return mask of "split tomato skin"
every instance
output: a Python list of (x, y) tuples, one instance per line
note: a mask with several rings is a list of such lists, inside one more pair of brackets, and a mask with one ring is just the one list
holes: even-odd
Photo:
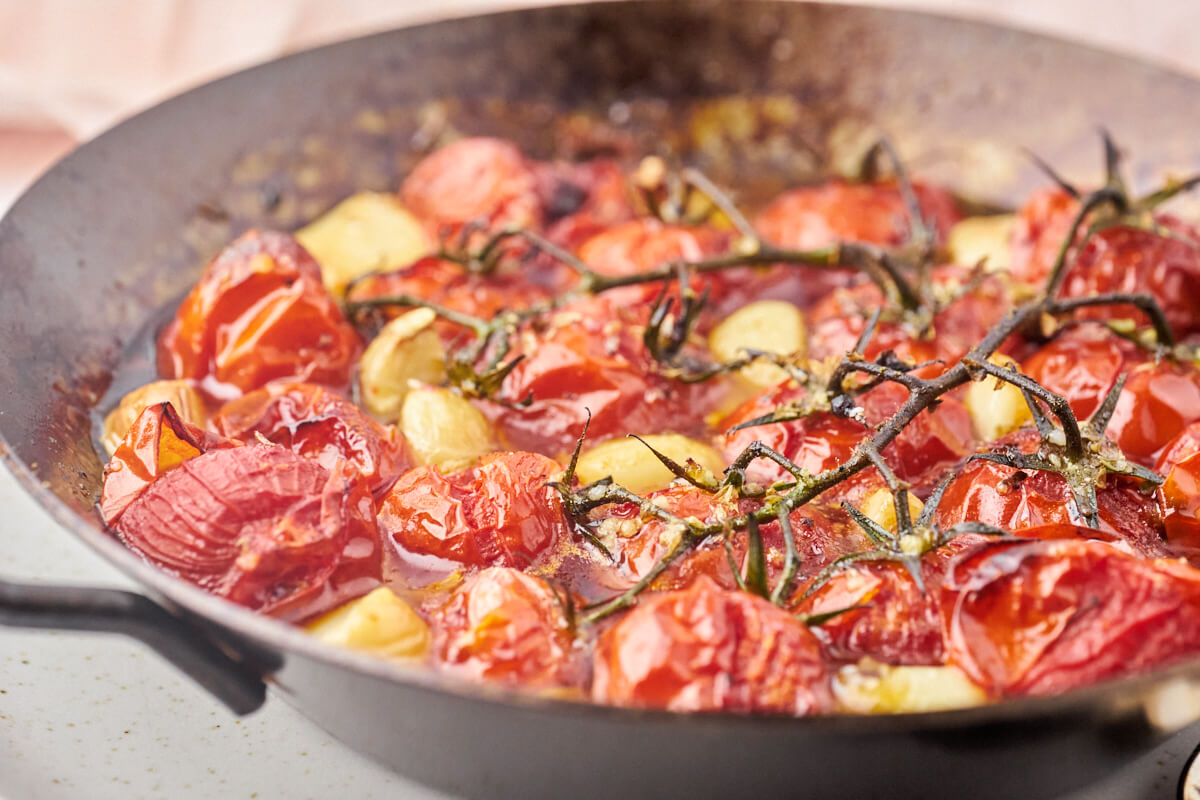
[(942, 587), (942, 604), (948, 660), (962, 669), (972, 680), (995, 695), (1049, 695), (1160, 667), (1200, 651), (1200, 572), (1173, 560), (1151, 560), (1132, 556), (1104, 543), (1074, 540), (992, 543), (965, 554), (951, 565)]
[(561, 500), (555, 488), (545, 485), (562, 472), (560, 465), (542, 456), (525, 452), (504, 452), (487, 455), (474, 467), (444, 475), (432, 466), (414, 468), (400, 477), (381, 501), (378, 517), (381, 532), (404, 552), (433, 556), (468, 566), (495, 566), (528, 567), (567, 538), (568, 528)]
[(213, 417), (212, 426), (224, 437), (244, 442), (256, 441), (258, 436), (315, 460), (327, 469), (335, 469), (341, 461), (350, 465), (373, 493), (383, 492), (412, 464), (402, 435), (393, 428), (381, 425), (370, 418), (356, 405), (320, 385), (297, 383), (277, 383), (249, 393), (224, 405)]
[(550, 688), (578, 685), (582, 672), (571, 623), (566, 611), (569, 598), (565, 593), (559, 593), (542, 579), (511, 568), (492, 567), (469, 576), (431, 616), (433, 650), (438, 666), (445, 671), (489, 682), (531, 688)]
[(153, 482), (126, 509), (113, 526), (124, 543), (149, 562), (212, 593), (260, 612), (297, 622), (327, 611), (380, 585), (381, 552), (370, 493), (342, 475), (281, 447), (254, 444), (226, 449), (214, 449), (186, 461)]
[(157, 479), (187, 460), (213, 449), (233, 447), (239, 444), (204, 431), (184, 421), (169, 402), (149, 406), (137, 417), (105, 468), (100, 505), (101, 515), (107, 525), (114, 525), (127, 508)]
[(252, 230), (233, 242), (212, 261), (158, 339), (158, 368), (164, 378), (196, 380), (198, 387), (216, 399), (227, 400), (276, 380), (308, 381), (338, 388), (346, 387), (363, 345), (356, 331), (346, 322), (337, 304), (323, 285), (320, 268), (310, 255), (288, 234)]
[(828, 673), (818, 643), (806, 627), (787, 612), (749, 593), (724, 590), (707, 578), (701, 578), (686, 589), (644, 596), (630, 612), (600, 634), (594, 651), (592, 697), (596, 702), (625, 707), (662, 709), (684, 712), (720, 711), (806, 715), (825, 713), (833, 706)]

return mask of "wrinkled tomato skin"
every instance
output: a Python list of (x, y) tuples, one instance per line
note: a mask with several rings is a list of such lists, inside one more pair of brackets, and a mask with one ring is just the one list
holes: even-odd
[(239, 444), (203, 431), (183, 420), (170, 403), (164, 402), (147, 407), (137, 418), (105, 467), (100, 505), (100, 512), (106, 524), (113, 526), (128, 506), (157, 479), (185, 461), (213, 449), (230, 448)]
[(952, 564), (943, 583), (941, 600), (948, 660), (962, 669), (973, 681), (996, 695), (1052, 695), (1112, 678), (1144, 672), (1200, 651), (1200, 572), (1173, 560), (1149, 560), (1132, 556), (1101, 542), (1055, 540), (1020, 543), (993, 543), (964, 554)]
[[(620, 585), (628, 586), (649, 572), (669, 550), (670, 542), (663, 539), (668, 525), (658, 518), (643, 519), (639, 507), (631, 502), (607, 507), (602, 515), (593, 517), (604, 528), (617, 531), (606, 544), (623, 579)], [(801, 567), (801, 577), (818, 571), (839, 556), (870, 547), (870, 542), (854, 528), (836, 527), (822, 511), (806, 505), (792, 513), (790, 519)], [(705, 523), (715, 522), (754, 510), (755, 502), (719, 497), (690, 485), (680, 484), (648, 495), (654, 504), (681, 518), (693, 517)], [(735, 588), (737, 584), (729, 563), (729, 557), (722, 541), (711, 541), (687, 553), (671, 564), (655, 583), (656, 588), (683, 588), (702, 577), (710, 578), (723, 588)], [(768, 581), (773, 587), (783, 574), (785, 544), (779, 523), (773, 522), (760, 527), (768, 573)], [(743, 531), (733, 534), (731, 543), (734, 561), (744, 569), (747, 546), (747, 535)]]
[(300, 384), (274, 384), (227, 403), (213, 416), (212, 425), (222, 436), (244, 442), (256, 441), (261, 436), (296, 453), (313, 459), (328, 469), (335, 469), (340, 462), (349, 463), (374, 494), (385, 491), (411, 464), (403, 438), (394, 428), (383, 426), (371, 419), (354, 404), (329, 390), (317, 385)]
[(350, 485), (345, 477), (280, 447), (254, 444), (230, 449), (215, 449), (186, 461), (151, 484), (120, 516), (114, 529), (124, 543), (152, 564), (226, 599), (261, 612), (297, 621), (322, 613), (380, 585), (381, 553), (370, 494), (363, 487)]
[[(726, 460), (731, 460), (757, 439), (791, 459), (800, 467), (814, 474), (837, 466), (850, 459), (870, 429), (862, 423), (827, 412), (819, 412), (796, 420), (744, 428), (725, 435), (722, 447)], [(920, 413), (884, 451), (899, 477), (915, 484), (936, 481), (942, 471), (971, 452), (973, 437), (969, 415), (961, 402), (953, 397), (946, 397), (936, 409)], [(722, 421), (721, 426), (727, 430), (741, 423), (769, 413), (779, 406), (802, 399), (804, 390), (782, 383), (745, 403)], [(903, 387), (895, 384), (884, 384), (858, 398), (867, 422), (874, 426), (890, 417), (903, 403), (907, 395)], [(754, 480), (767, 483), (785, 479), (787, 473), (773, 462), (759, 458), (746, 473)]]
[(1165, 476), (1174, 465), (1193, 455), (1200, 452), (1200, 421), (1189, 424), (1161, 450), (1154, 466), (1155, 471)]
[(652, 218), (641, 218), (610, 228), (589, 239), (579, 250), (579, 257), (598, 273), (613, 276), (626, 276), (646, 271), (668, 262), (680, 260), (694, 261), (726, 251), (730, 236), (726, 233), (713, 228), (667, 224)]
[(940, 610), (935, 592), (929, 591), (941, 579), (934, 561), (944, 560), (939, 553), (925, 558), (921, 567), (926, 587), (924, 592), (905, 568), (898, 564), (887, 562), (862, 563), (838, 573), (793, 609), (796, 614), (815, 615), (843, 612), (810, 629), (823, 645), (828, 656), (839, 661), (853, 662), (868, 657), (892, 665), (940, 665), (945, 659)]
[(228, 399), (276, 380), (301, 380), (344, 389), (363, 346), (357, 332), (345, 321), (337, 304), (324, 287), (318, 264), (293, 238), (283, 233), (249, 231), (213, 259), (158, 339), (158, 369), (163, 378), (192, 379), (214, 399)]
[[(1058, 474), (1040, 471), (1025, 472), (985, 460), (977, 460), (966, 464), (946, 489), (937, 512), (937, 521), (944, 529), (965, 521), (979, 521), (1021, 536), (1029, 529), (1052, 524), (1083, 525), (1065, 479)], [(1110, 475), (1105, 484), (1096, 491), (1101, 526), (1096, 535), (1119, 540), (1130, 552), (1149, 557), (1165, 556), (1161, 515), (1153, 498), (1142, 491), (1135, 480)], [(1036, 452), (1039, 439), (1035, 430), (1024, 429), (997, 441), (997, 450), (1012, 446), (1023, 452)]]
[[(1083, 233), (1077, 233), (1076, 242), (1067, 255), (1067, 267), (1060, 294), (1065, 297), (1081, 297), (1110, 292), (1151, 294), (1162, 308), (1177, 337), (1200, 331), (1200, 232), (1170, 215), (1154, 214), (1152, 231), (1121, 224), (1113, 225), (1094, 232), (1080, 248)], [(1035, 194), (1019, 213), (1012, 249), (1012, 275), (1027, 284), (1039, 284), (1048, 277), (1078, 209), (1078, 201), (1056, 187)], [(1132, 306), (1104, 306), (1080, 310), (1080, 317), (1099, 319), (1132, 317), (1143, 324), (1149, 320)]]
[[(348, 300), (358, 301), (406, 295), (419, 298), (465, 314), (488, 319), (505, 310), (521, 310), (551, 297), (546, 284), (554, 286), (559, 279), (556, 266), (545, 273), (537, 269), (521, 270), (518, 274), (502, 265), (496, 272), (484, 275), (470, 272), (460, 264), (430, 255), (400, 269), (368, 278), (352, 286), (348, 292)], [(462, 332), (462, 327), (443, 321), (438, 322), (444, 338), (449, 339)], [(411, 309), (403, 307), (394, 313), (403, 313)]]
[(1144, 351), (1099, 325), (1082, 324), (1063, 333), (1025, 361), (1022, 370), (1051, 391), (1066, 397), (1078, 419), (1086, 419), (1095, 411), (1123, 372), (1127, 378), (1106, 432), (1119, 445), (1126, 456), (1145, 465), (1153, 464), (1158, 452), (1188, 425), (1200, 419), (1200, 372), (1193, 366), (1165, 359), (1152, 363)]
[(461, 139), (436, 150), (416, 164), (401, 186), (399, 196), (405, 207), (423, 222), (435, 240), (452, 238), (468, 223), (482, 222), (491, 229), (510, 224), (528, 228), (539, 226), (541, 217), (537, 176), (533, 166), (513, 143), (497, 139), (474, 137)]
[[(917, 338), (902, 323), (880, 320), (863, 354), (871, 360), (886, 350), (893, 350), (903, 360), (911, 364), (938, 359), (945, 363), (924, 368), (919, 374), (931, 378), (949, 368), (972, 347), (977, 344), (1004, 314), (1010, 303), (1007, 291), (996, 278), (986, 278), (971, 290), (953, 299), (934, 316), (932, 327), (933, 336), (927, 339)], [(850, 288), (836, 289), (817, 302), (809, 311), (810, 339), (810, 356), (816, 359), (839, 357), (853, 350), (872, 314), (884, 304), (882, 292), (874, 283), (861, 283)], [(970, 272), (960, 266), (941, 266), (932, 271), (932, 279), (938, 285), (951, 289), (964, 286), (972, 279)]]
[(809, 715), (827, 712), (832, 704), (829, 679), (818, 642), (806, 627), (785, 611), (751, 594), (725, 590), (703, 577), (686, 589), (644, 596), (636, 607), (600, 635), (595, 647), (592, 695), (596, 702), (625, 707), (652, 708), (686, 712), (712, 711), (757, 712)]
[[(894, 182), (854, 183), (835, 181), (820, 185), (793, 189), (778, 196), (757, 218), (756, 227), (767, 240), (781, 247), (800, 249), (820, 248), (841, 241), (855, 241), (887, 246), (901, 245), (911, 236), (908, 212), (899, 187)], [(949, 229), (962, 218), (952, 195), (941, 188), (918, 183), (914, 187), (923, 216), (933, 223), (939, 242), (944, 242)]]
[(566, 598), (557, 594), (544, 580), (510, 568), (492, 567), (468, 577), (432, 615), (433, 649), (438, 666), (446, 671), (494, 683), (531, 688), (546, 688), (578, 685), (581, 671), (570, 624), (565, 613)]
[(567, 537), (567, 525), (559, 494), (546, 484), (561, 472), (561, 467), (543, 456), (525, 452), (502, 452), (483, 456), (478, 466), (443, 476), (432, 466), (414, 468), (400, 477), (381, 501), (378, 520), (381, 531), (405, 552), (442, 558), (468, 566), (529, 566)]
[[(481, 402), (478, 407), (499, 427), (510, 446), (554, 457), (571, 451), (591, 412), (588, 440), (594, 443), (618, 434), (673, 430), (683, 433), (699, 432), (701, 416), (723, 395), (721, 386), (677, 383), (658, 375), (634, 325), (645, 322), (643, 312), (620, 308), (605, 296), (573, 303), (551, 318), (550, 328), (521, 343), (520, 352), (525, 356), (505, 380), (497, 402)], [(681, 421), (689, 427), (680, 431)]]

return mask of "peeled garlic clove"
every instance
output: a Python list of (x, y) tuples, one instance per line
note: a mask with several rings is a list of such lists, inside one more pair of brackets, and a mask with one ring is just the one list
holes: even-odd
[[(891, 491), (887, 489), (879, 489), (867, 496), (859, 506), (864, 515), (871, 519), (887, 530), (895, 532), (897, 528), (897, 520), (894, 497)], [(924, 507), (921, 501), (910, 492), (906, 496), (910, 519), (915, 520), (920, 514)]]
[(970, 217), (960, 221), (951, 228), (947, 240), (947, 247), (953, 263), (965, 266), (973, 266), (983, 260), (985, 269), (989, 272), (1009, 271), (1011, 261), (1010, 252), (1012, 235), (1016, 220), (1015, 214), (998, 215)]
[[(765, 300), (753, 302), (732, 313), (713, 329), (709, 337), (709, 349), (718, 362), (729, 362), (742, 357), (750, 350), (804, 358), (807, 350), (807, 331), (803, 313), (794, 305), (785, 301)], [(755, 386), (764, 388), (778, 384), (789, 376), (786, 372), (774, 364), (758, 361), (745, 366), (738, 373), (741, 378)]]
[(646, 443), (630, 437), (613, 439), (602, 443), (581, 454), (576, 471), (578, 478), (585, 483), (611, 476), (616, 483), (635, 493), (643, 493), (665, 488), (675, 477), (650, 450), (646, 444), (684, 466), (689, 457), (718, 477), (726, 466), (717, 451), (707, 444), (678, 434), (652, 434), (640, 437)]
[(424, 655), (429, 646), (430, 634), (428, 626), (408, 604), (387, 587), (379, 587), (368, 594), (347, 603), (307, 625), (307, 631), (325, 643), (393, 658), (417, 658)]
[(334, 295), (340, 295), (348, 283), (370, 272), (408, 265), (432, 251), (432, 244), (420, 223), (400, 202), (394, 195), (374, 192), (362, 192), (347, 198), (315, 221), (296, 232), (295, 238), (320, 264), (325, 285)]
[(445, 378), (445, 355), (443, 346), (433, 326), (437, 314), (428, 308), (417, 308), (391, 320), (369, 344), (360, 361), (359, 377), (362, 403), (373, 418), (383, 422), (392, 422), (399, 418), (405, 397), (413, 381), (430, 384), (440, 384)]
[(443, 472), (451, 472), (473, 466), (481, 456), (497, 449), (493, 432), (486, 418), (468, 401), (447, 389), (415, 384), (408, 392), (401, 407), (399, 427), (406, 438), (417, 465), (433, 465)]
[(841, 709), (850, 713), (869, 714), (933, 712), (979, 706), (989, 701), (986, 692), (971, 681), (959, 668), (952, 666), (891, 666), (867, 659), (858, 664), (844, 667), (835, 673), (832, 686), (836, 700)]
[[(981, 441), (989, 442), (1021, 427), (1032, 420), (1032, 415), (1020, 389), (1013, 385), (990, 376), (969, 385), (964, 396), (964, 402), (970, 417), (974, 431)], [(1016, 363), (1007, 356), (996, 354), (988, 359), (997, 366), (1010, 367)]]

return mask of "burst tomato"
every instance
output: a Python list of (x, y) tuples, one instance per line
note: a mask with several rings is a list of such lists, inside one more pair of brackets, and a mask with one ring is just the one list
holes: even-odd
[[(938, 509), (937, 520), (942, 527), (947, 528), (964, 521), (979, 521), (1024, 536), (1029, 528), (1054, 524), (1083, 525), (1065, 478), (1055, 473), (1018, 470), (986, 460), (967, 463), (947, 488)], [(1096, 493), (1101, 527), (1097, 538), (1117, 538), (1130, 551), (1147, 556), (1164, 556), (1161, 517), (1151, 495), (1143, 491), (1136, 480), (1110, 475)], [(996, 451), (1011, 447), (1026, 453), (1036, 452), (1040, 439), (1035, 430), (1023, 429), (997, 441)]]
[(574, 685), (579, 682), (580, 672), (571, 622), (567, 615), (568, 595), (557, 592), (542, 579), (509, 568), (493, 567), (468, 577), (432, 615), (433, 649), (440, 666), (449, 671), (493, 682), (539, 688)]
[(471, 566), (501, 565), (527, 567), (565, 538), (567, 526), (558, 492), (545, 484), (563, 471), (555, 462), (533, 453), (507, 452), (485, 456), (477, 466), (443, 476), (433, 466), (414, 468), (400, 477), (381, 501), (378, 521), (382, 532), (408, 553), (435, 556)]
[(158, 339), (158, 367), (162, 377), (195, 379), (211, 396), (225, 400), (275, 380), (292, 379), (345, 388), (361, 349), (361, 341), (323, 285), (319, 266), (291, 236), (279, 233), (250, 231), (226, 248), (207, 268)]
[(148, 486), (123, 512), (113, 526), (125, 544), (155, 565), (217, 595), (253, 609), (294, 620), (311, 617), (372, 589), (380, 582), (380, 550), (371, 497), (362, 486), (355, 487), (342, 475), (281, 447), (255, 444), (229, 449), (214, 449), (186, 460)]
[(963, 669), (972, 680), (995, 694), (1049, 695), (1123, 675), (1136, 674), (1200, 651), (1200, 572), (1174, 561), (1134, 557), (1102, 542), (1068, 541), (994, 543), (963, 555), (951, 565), (943, 585), (941, 601), (949, 661)]
[(620, 166), (616, 162), (606, 159), (596, 159), (576, 164), (557, 163), (538, 165), (539, 190), (547, 238), (573, 252), (587, 241), (611, 226), (626, 222), (635, 216), (630, 200), (630, 190)]
[(498, 398), (502, 403), (483, 403), (479, 407), (496, 423), (512, 446), (554, 456), (570, 451), (582, 431), (590, 409), (589, 441), (595, 442), (619, 433), (675, 430), (686, 434), (702, 426), (701, 416), (720, 394), (720, 387), (702, 384), (688, 385), (666, 379), (658, 373), (641, 339), (639, 324), (645, 323), (643, 311), (622, 308), (604, 296), (574, 303), (549, 318), (549, 326), (521, 340), (520, 351), (525, 357), (506, 379)]
[(155, 480), (186, 461), (212, 449), (233, 447), (239, 444), (202, 431), (184, 421), (169, 402), (147, 406), (137, 418), (105, 467), (100, 507), (101, 514), (106, 524), (114, 525), (127, 507)]
[(831, 706), (829, 680), (818, 643), (808, 629), (785, 611), (748, 593), (725, 590), (703, 577), (688, 588), (647, 597), (599, 637), (595, 649), (592, 695), (596, 701), (620, 706), (689, 711), (769, 712), (805, 715), (826, 712)]
[(374, 493), (386, 490), (397, 477), (411, 465), (403, 438), (396, 429), (378, 424), (351, 402), (320, 386), (300, 383), (296, 384), (274, 384), (246, 395), (223, 406), (213, 417), (212, 425), (222, 436), (245, 442), (256, 441), (260, 436), (300, 454), (314, 459), (328, 469), (335, 469), (340, 462), (347, 462)]

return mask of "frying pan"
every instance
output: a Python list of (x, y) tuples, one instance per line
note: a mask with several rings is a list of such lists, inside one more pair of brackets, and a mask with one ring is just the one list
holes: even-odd
[(475, 685), (321, 645), (300, 632), (222, 601), (145, 565), (106, 534), (94, 509), (103, 470), (93, 440), (94, 409), (133, 381), (117, 364), (147, 362), (146, 338), (219, 247), (250, 225), (292, 229), (356, 189), (391, 187), (427, 146), (456, 131), (510, 137), (535, 157), (574, 156), (607, 149), (662, 154), (699, 165), (720, 181), (762, 194), (813, 176), (842, 139), (875, 129), (889, 132), (914, 169), (984, 204), (1012, 203), (1041, 180), (1019, 153), (1027, 145), (1071, 176), (1097, 177), (1095, 126), (1103, 123), (1132, 148), (1135, 174), (1143, 184), (1164, 169), (1194, 171), (1200, 122), (1200, 84), (1137, 62), (1028, 33), (907, 12), (766, 2), (611, 3), (509, 12), (404, 29), (294, 55), (204, 86), (131, 119), (65, 158), (20, 199), (0, 225), (0, 452), (23, 485), (59, 522), (140, 582), (146, 594), (0, 583), (0, 623), (113, 631), (141, 638), (240, 713), (253, 711), (270, 691), (342, 739), (410, 777), (458, 794), (483, 797), (645, 796), (966, 797), (1053, 797), (1105, 775), (1200, 715), (1177, 701), (1200, 676), (1199, 664), (1071, 693), (962, 711), (889, 717), (793, 719), (639, 712), (595, 707)]

